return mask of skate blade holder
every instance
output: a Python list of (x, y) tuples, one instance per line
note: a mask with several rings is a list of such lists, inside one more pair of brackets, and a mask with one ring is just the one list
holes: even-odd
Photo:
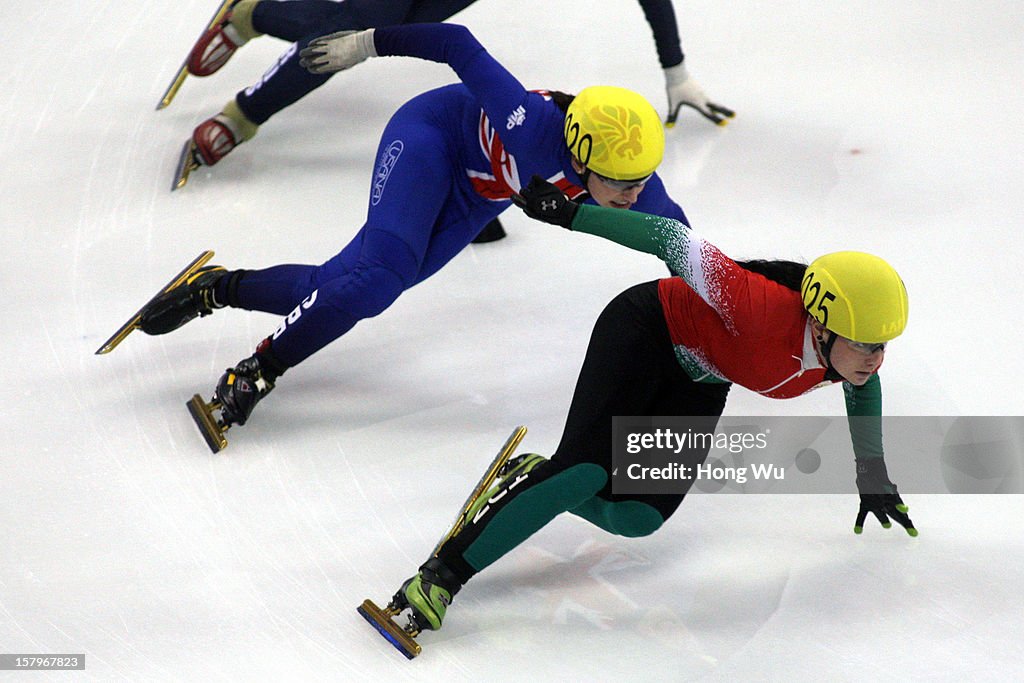
[(399, 614), (401, 610), (390, 606), (383, 610), (367, 598), (357, 610), (377, 631), (408, 659), (412, 659), (421, 653), (421, 647), (414, 639), (419, 632), (410, 625), (408, 628), (402, 628), (392, 619)]
[(213, 411), (220, 408), (220, 404), (215, 399), (209, 403), (205, 402), (199, 394), (195, 394), (186, 404), (191, 415), (205, 441), (213, 453), (218, 453), (226, 447), (228, 442), (224, 435), (230, 427), (214, 416)]

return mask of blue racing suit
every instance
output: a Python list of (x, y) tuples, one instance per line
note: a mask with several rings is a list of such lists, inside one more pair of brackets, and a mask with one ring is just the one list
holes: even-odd
[[(449, 24), (422, 24), (376, 29), (375, 40), (378, 55), (411, 56), (449, 64), (463, 82), (422, 93), (399, 108), (383, 130), (372, 180), (366, 222), (343, 251), (321, 265), (281, 265), (245, 273), (235, 280), (230, 298), (223, 283), (217, 298), (234, 306), (287, 316), (275, 333), (271, 344), (275, 358), (285, 367), (293, 366), (352, 328), (359, 320), (377, 315), (389, 307), (402, 292), (434, 274), (464, 248), (488, 222), (510, 205), (510, 196), (537, 174), (560, 186), (568, 196), (590, 203), (581, 179), (571, 167), (571, 157), (563, 139), (564, 114), (547, 93), (527, 91), (512, 74), (493, 59), (465, 27)], [(658, 175), (651, 177), (632, 209), (688, 222), (681, 208), (668, 196)]]

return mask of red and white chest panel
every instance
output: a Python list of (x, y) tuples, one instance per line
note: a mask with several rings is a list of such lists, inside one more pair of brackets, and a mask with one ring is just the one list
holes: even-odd
[[(490, 163), (490, 174), (466, 168), (466, 172), (476, 192), (481, 196), (492, 201), (507, 201), (521, 188), (519, 168), (515, 157), (505, 149), (504, 145), (485, 113), (481, 109), (478, 127), (478, 141), (482, 152)], [(584, 189), (567, 180), (563, 172), (559, 171), (546, 179), (556, 185), (572, 200), (585, 193)]]

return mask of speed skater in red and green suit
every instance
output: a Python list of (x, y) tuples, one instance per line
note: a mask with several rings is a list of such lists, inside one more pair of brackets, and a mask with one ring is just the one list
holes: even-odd
[(574, 203), (552, 184), (537, 176), (514, 199), (532, 218), (595, 235), (661, 258), (677, 276), (633, 286), (611, 301), (596, 322), (559, 445), (550, 459), (528, 453), (510, 462), (497, 485), (474, 506), (463, 530), (442, 546), (396, 594), (397, 604), (412, 608), (412, 618), (421, 630), (440, 628), (448, 604), (462, 585), (563, 512), (573, 513), (614, 534), (629, 537), (646, 536), (660, 528), (680, 504), (686, 494), (617, 494), (612, 492), (612, 416), (709, 416), (714, 423), (723, 412), (729, 388), (735, 383), (770, 398), (791, 398), (842, 381), (848, 416), (866, 418), (850, 421), (861, 502), (854, 529), (859, 534), (869, 512), (888, 528), (892, 517), (913, 537), (918, 534), (884, 464), (881, 434), (881, 384), (878, 374), (887, 343), (904, 331), (909, 306), (905, 286), (895, 270), (881, 258), (858, 252), (829, 253), (808, 265), (787, 261), (734, 261), (683, 222), (667, 218)]

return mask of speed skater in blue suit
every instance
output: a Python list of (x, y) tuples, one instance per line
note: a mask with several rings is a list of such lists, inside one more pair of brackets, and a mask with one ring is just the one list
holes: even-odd
[[(198, 76), (208, 76), (219, 70), (239, 47), (255, 37), (266, 34), (292, 43), (256, 83), (239, 92), (220, 113), (199, 125), (192, 135), (198, 151), (197, 161), (206, 165), (214, 165), (239, 144), (252, 138), (260, 126), (274, 115), (322, 85), (331, 77), (331, 73), (312, 73), (301, 67), (299, 53), (315, 38), (336, 32), (406, 24), (443, 22), (472, 4), (477, 0), (316, 0), (241, 0), (234, 3), (226, 19), (210, 28), (196, 43), (187, 62), (189, 73)], [(668, 104), (667, 125), (673, 125), (682, 106), (691, 107), (715, 124), (722, 124), (734, 115), (732, 111), (709, 100), (698, 83), (688, 73), (671, 0), (638, 0), (653, 33), (659, 62), (664, 71)]]
[[(233, 270), (209, 265), (147, 307), (140, 326), (148, 334), (163, 334), (216, 309), (232, 307), (284, 316), (272, 334), (259, 343), (256, 352), (224, 373), (214, 391), (225, 424), (244, 424), (258, 401), (268, 394), (284, 372), (348, 332), (358, 321), (383, 313), (404, 291), (430, 277), (467, 246), (485, 224), (510, 205), (512, 196), (536, 175), (553, 183), (569, 197), (585, 203), (655, 214), (688, 223), (681, 207), (669, 197), (656, 171), (664, 152), (664, 127), (654, 107), (637, 93), (613, 86), (589, 86), (573, 96), (553, 91), (530, 91), (492, 57), (465, 27), (451, 24), (416, 24), (375, 29), (317, 40), (304, 53), (303, 62), (314, 72), (339, 71), (372, 56), (407, 56), (448, 64), (462, 81), (418, 95), (399, 108), (387, 124), (381, 137), (372, 177), (366, 222), (347, 246), (321, 265), (280, 265), (260, 270)], [(431, 192), (422, 192), (423, 178), (431, 178)]]

